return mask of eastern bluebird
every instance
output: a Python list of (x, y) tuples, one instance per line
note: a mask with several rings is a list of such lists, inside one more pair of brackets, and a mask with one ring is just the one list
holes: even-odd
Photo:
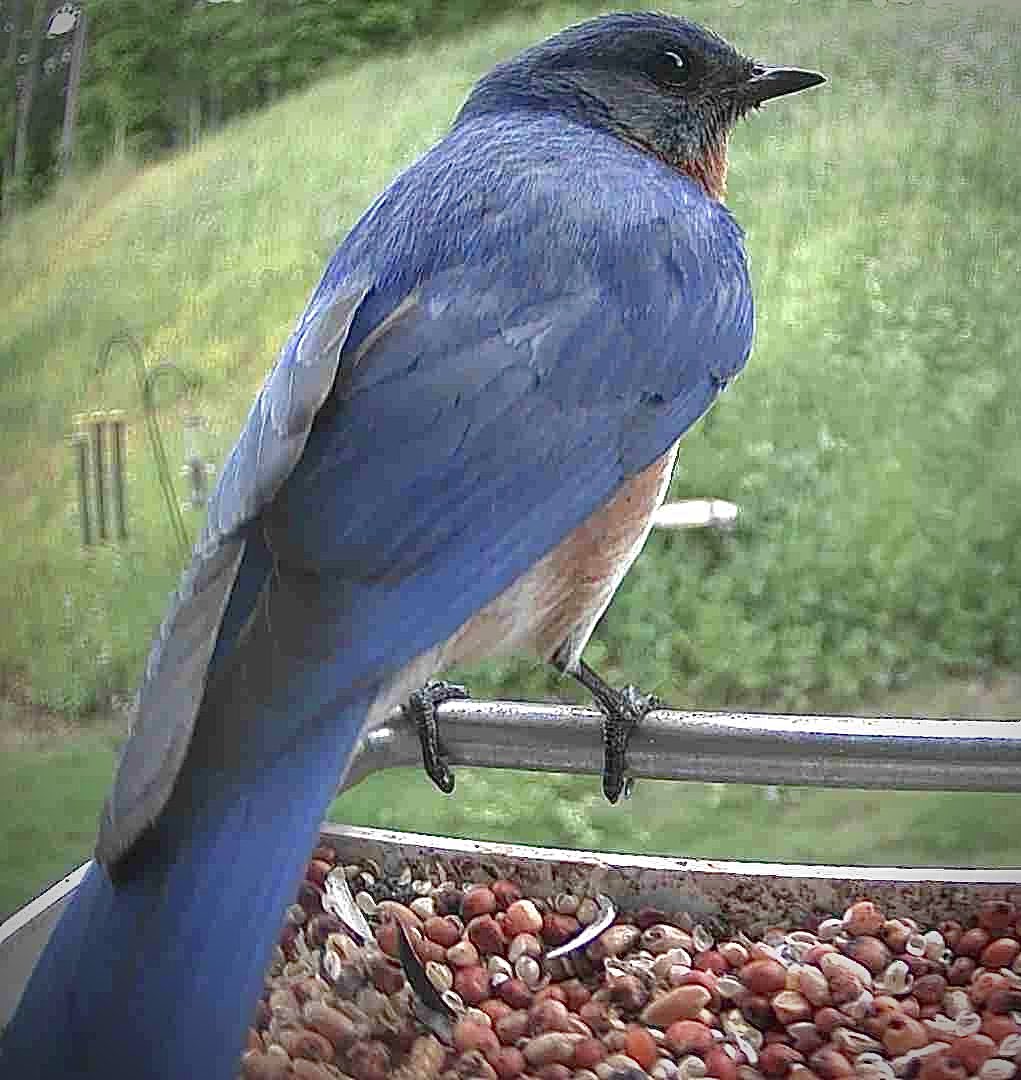
[[(391, 183), (340, 245), (256, 401), (210, 501), (205, 529), (148, 659), (134, 722), (100, 826), (96, 860), (62, 916), (3, 1039), (0, 1071), (7, 1078), (109, 1077), (128, 1067), (152, 1078), (231, 1078), (274, 940), (320, 821), (361, 733), (442, 666), (509, 649), (531, 649), (592, 686), (611, 716), (636, 711), (581, 663), (585, 642), (648, 534), (651, 514), (665, 494), (679, 439), (743, 367), (752, 342), (752, 301), (740, 230), (722, 204), (728, 134), (737, 119), (766, 100), (822, 82), (816, 73), (758, 65), (706, 30), (664, 14), (609, 15), (568, 29), (496, 68), (476, 86), (445, 137)], [(622, 781), (627, 723), (610, 722), (608, 791)]]

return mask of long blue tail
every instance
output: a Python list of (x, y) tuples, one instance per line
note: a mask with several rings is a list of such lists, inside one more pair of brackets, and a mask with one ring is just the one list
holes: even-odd
[(202, 723), (187, 766), (164, 813), (112, 882), (105, 869), (94, 863), (62, 916), (0, 1045), (0, 1075), (6, 1080), (106, 1080), (116, 1072), (169, 1080), (227, 1080), (236, 1075), (238, 1057), (286, 906), (293, 899), (319, 823), (353, 748), (372, 697), (367, 695), (356, 703), (302, 721), (299, 735), (282, 717), (247, 715), (247, 744), (238, 750), (232, 724)]

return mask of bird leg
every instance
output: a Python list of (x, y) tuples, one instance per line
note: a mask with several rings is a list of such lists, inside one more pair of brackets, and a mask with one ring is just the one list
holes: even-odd
[(662, 702), (653, 695), (642, 695), (631, 684), (618, 691), (610, 685), (582, 660), (578, 661), (577, 671), (568, 672), (591, 693), (604, 716), (602, 730), (604, 751), (603, 782), (604, 795), (610, 803), (615, 803), (622, 794), (625, 799), (631, 797), (634, 779), (627, 775), (627, 748), (634, 729), (647, 713), (662, 706)]
[(455, 780), (448, 764), (448, 757), (439, 738), (436, 713), (437, 707), (446, 701), (464, 699), (470, 696), (466, 687), (438, 680), (432, 680), (423, 687), (411, 694), (404, 708), (415, 724), (422, 749), (423, 766), (428, 776), (441, 791), (448, 794), (454, 790)]

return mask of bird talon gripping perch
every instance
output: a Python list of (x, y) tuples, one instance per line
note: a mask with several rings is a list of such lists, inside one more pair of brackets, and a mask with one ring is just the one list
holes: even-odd
[(654, 695), (643, 695), (630, 685), (618, 690), (609, 685), (585, 661), (579, 661), (573, 676), (592, 694), (604, 716), (602, 731), (604, 749), (603, 792), (609, 802), (616, 803), (622, 795), (625, 800), (631, 797), (634, 779), (627, 773), (627, 748), (635, 728), (648, 713), (663, 706), (662, 701)]
[[(764, 66), (687, 19), (641, 12), (608, 15), (573, 26), (497, 66), (477, 83), (445, 136), (391, 182), (341, 242), (260, 392), (209, 502), (206, 525), (148, 657), (133, 722), (100, 823), (95, 860), (65, 909), (0, 1040), (0, 1077), (100, 1080), (142, 1061), (147, 1080), (231, 1080), (272, 951), (322, 819), (363, 733), (434, 673), (500, 653), (528, 652), (597, 684), (579, 657), (644, 540), (668, 485), (678, 442), (747, 362), (753, 335), (752, 293), (741, 230), (723, 203), (729, 132), (764, 102), (823, 82), (815, 72)], [(652, 702), (600, 682), (595, 694), (607, 715), (605, 790), (612, 800), (625, 788), (627, 739)], [(428, 690), (417, 705), (427, 768), (445, 791), (453, 784), (435, 727), (436, 693)]]
[(422, 750), (423, 766), (428, 776), (441, 791), (448, 794), (454, 790), (455, 780), (448, 764), (448, 759), (439, 735), (436, 714), (437, 707), (446, 701), (467, 699), (471, 695), (465, 686), (434, 679), (411, 694), (405, 706), (416, 726)]

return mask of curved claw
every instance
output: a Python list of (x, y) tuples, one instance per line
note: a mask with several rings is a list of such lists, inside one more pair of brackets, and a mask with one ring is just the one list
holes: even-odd
[(631, 786), (630, 779), (626, 773), (626, 750), (627, 738), (621, 725), (612, 722), (610, 716), (605, 716), (603, 725), (604, 762), (602, 780), (602, 787), (605, 798), (613, 805), (617, 802), (622, 793), (626, 793)]
[(423, 766), (426, 773), (438, 789), (445, 794), (451, 794), (455, 786), (455, 779), (444, 754), (428, 754), (423, 744)]

